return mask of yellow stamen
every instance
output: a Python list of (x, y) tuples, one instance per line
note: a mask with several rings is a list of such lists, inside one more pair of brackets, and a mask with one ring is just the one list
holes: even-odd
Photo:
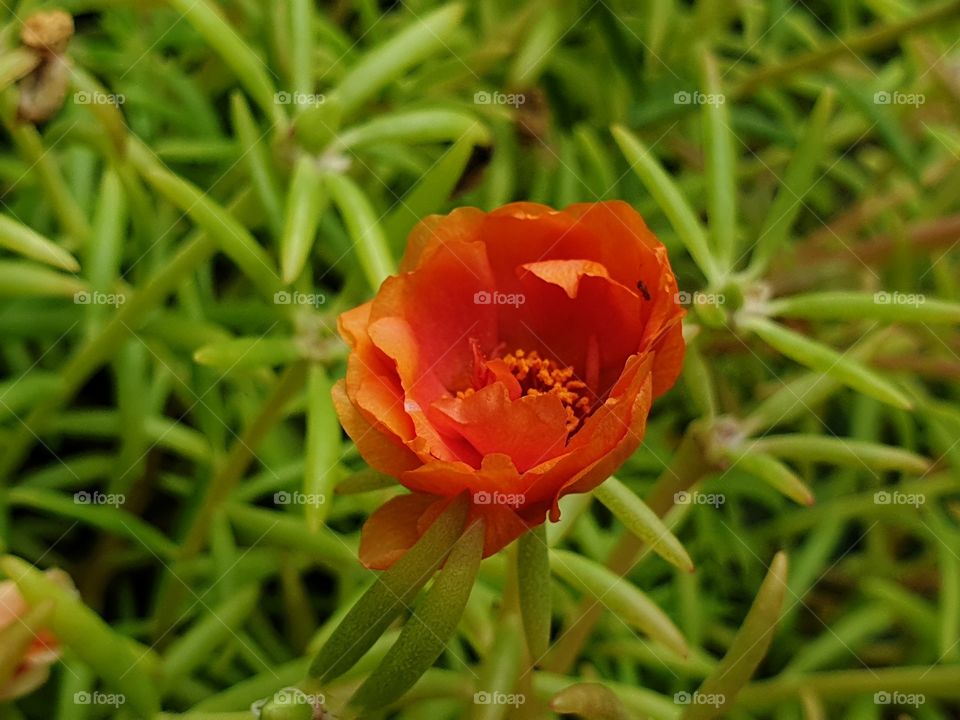
[[(537, 351), (524, 352), (521, 348), (505, 355), (501, 358), (511, 373), (518, 381), (524, 396), (535, 396), (551, 393), (558, 396), (567, 414), (566, 429), (571, 434), (590, 412), (592, 404), (587, 384), (575, 378), (573, 367), (562, 367), (552, 360), (540, 357)], [(462, 399), (474, 394), (478, 388), (470, 387), (456, 392), (456, 397)]]
[(510, 372), (518, 379), (525, 396), (531, 396), (552, 393), (558, 396), (567, 414), (566, 428), (568, 432), (573, 432), (590, 411), (591, 405), (586, 384), (576, 378), (572, 367), (562, 367), (552, 360), (540, 357), (536, 351), (526, 352), (518, 348), (514, 353), (506, 355), (502, 358)]

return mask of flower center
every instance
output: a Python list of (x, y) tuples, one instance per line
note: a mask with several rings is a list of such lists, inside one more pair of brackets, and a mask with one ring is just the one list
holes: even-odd
[[(562, 367), (554, 361), (541, 357), (537, 351), (526, 351), (518, 349), (499, 357), (507, 369), (517, 380), (524, 396), (535, 396), (545, 394), (554, 394), (559, 398), (567, 414), (566, 427), (568, 434), (572, 434), (591, 411), (593, 404), (589, 385), (576, 377), (574, 368), (570, 366)], [(486, 358), (477, 340), (471, 339), (474, 358), (474, 371), (473, 386), (456, 392), (456, 398), (466, 398), (495, 379), (495, 375), (485, 368)], [(503, 345), (494, 350), (494, 356), (499, 356)]]
[(573, 432), (584, 418), (590, 413), (591, 405), (587, 385), (576, 378), (573, 367), (563, 367), (549, 359), (541, 358), (536, 351), (527, 352), (518, 348), (515, 352), (506, 354), (502, 359), (510, 371), (517, 379), (525, 395), (532, 396), (551, 393), (558, 396), (567, 414), (566, 426), (568, 433)]

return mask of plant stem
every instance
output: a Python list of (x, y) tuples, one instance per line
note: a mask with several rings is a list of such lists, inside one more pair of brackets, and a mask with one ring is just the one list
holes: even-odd
[(820, 67), (841, 56), (863, 54), (883, 49), (899, 41), (903, 36), (920, 28), (940, 23), (960, 13), (960, 0), (952, 0), (946, 3), (938, 5), (896, 23), (881, 22), (855, 35), (845, 38), (838, 38), (821, 49), (809, 52), (787, 60), (780, 64), (765, 67), (749, 76), (733, 89), (732, 96), (738, 98), (749, 95), (761, 86), (812, 69)]
[(906, 693), (917, 693), (946, 698), (960, 698), (960, 686), (956, 667), (945, 666), (941, 667), (908, 667), (851, 671), (835, 671), (772, 679), (749, 684), (738, 694), (737, 707), (754, 709), (791, 700), (803, 689), (814, 691), (823, 699), (852, 697), (860, 694), (884, 691)]

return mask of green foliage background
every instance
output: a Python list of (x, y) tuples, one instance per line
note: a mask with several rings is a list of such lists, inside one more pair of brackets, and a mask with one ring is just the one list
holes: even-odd
[[(335, 337), (336, 314), (366, 300), (394, 267), (414, 222), (466, 204), (488, 209), (519, 199), (555, 205), (618, 198), (632, 203), (667, 245), (688, 305), (688, 356), (681, 383), (654, 408), (645, 445), (595, 497), (568, 498), (561, 523), (482, 564), (460, 625), (433, 668), (389, 708), (374, 702), (363, 718), (544, 718), (563, 710), (589, 718), (952, 718), (960, 711), (960, 277), (956, 244), (960, 237), (960, 3), (907, 0), (630, 2), (626, 0), (479, 0), (469, 3), (277, 0), (68, 0), (3, 4), (0, 53), (0, 540), (3, 574), (16, 579), (34, 608), (53, 598), (45, 619), (66, 644), (64, 659), (41, 690), (0, 707), (2, 718), (249, 719), (251, 703), (304, 681), (310, 659), (373, 577), (355, 560), (360, 525), (398, 487), (369, 471), (340, 430), (329, 401), (329, 384), (343, 373), (345, 348)], [(19, 42), (25, 18), (56, 6), (75, 16), (63, 106), (39, 125), (18, 119), (18, 97), (42, 58)], [(357, 666), (328, 685), (305, 684), (337, 713), (398, 635), (394, 626)], [(636, 538), (661, 529), (661, 515), (697, 569), (680, 571)], [(517, 605), (553, 632), (547, 653), (530, 653)], [(47, 584), (32, 568), (64, 567), (78, 584), (76, 598)], [(124, 695), (122, 708), (77, 701), (94, 690)], [(477, 703), (477, 692), (522, 696), (522, 704)], [(0, 633), (0, 678), (13, 645), (13, 630)], [(303, 708), (273, 705), (262, 717), (304, 717)], [(294, 493), (324, 497), (323, 503), (286, 503)], [(715, 703), (685, 702), (696, 689)]]

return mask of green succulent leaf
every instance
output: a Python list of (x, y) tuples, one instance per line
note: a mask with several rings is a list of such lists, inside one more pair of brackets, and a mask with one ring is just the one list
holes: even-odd
[(483, 521), (479, 520), (469, 527), (457, 541), (432, 586), (415, 608), (397, 640), (384, 659), (364, 682), (350, 700), (352, 706), (365, 710), (387, 706), (408, 690), (439, 657), (458, 624), (470, 595), (482, 556), (485, 530)]
[(389, 569), (375, 579), (373, 584), (356, 603), (317, 654), (310, 667), (310, 676), (325, 681), (334, 679), (353, 666), (381, 635), (395, 618), (410, 607), (418, 593), (448, 556), (461, 534), (467, 515), (467, 498), (460, 495), (433, 523), (416, 544)]

